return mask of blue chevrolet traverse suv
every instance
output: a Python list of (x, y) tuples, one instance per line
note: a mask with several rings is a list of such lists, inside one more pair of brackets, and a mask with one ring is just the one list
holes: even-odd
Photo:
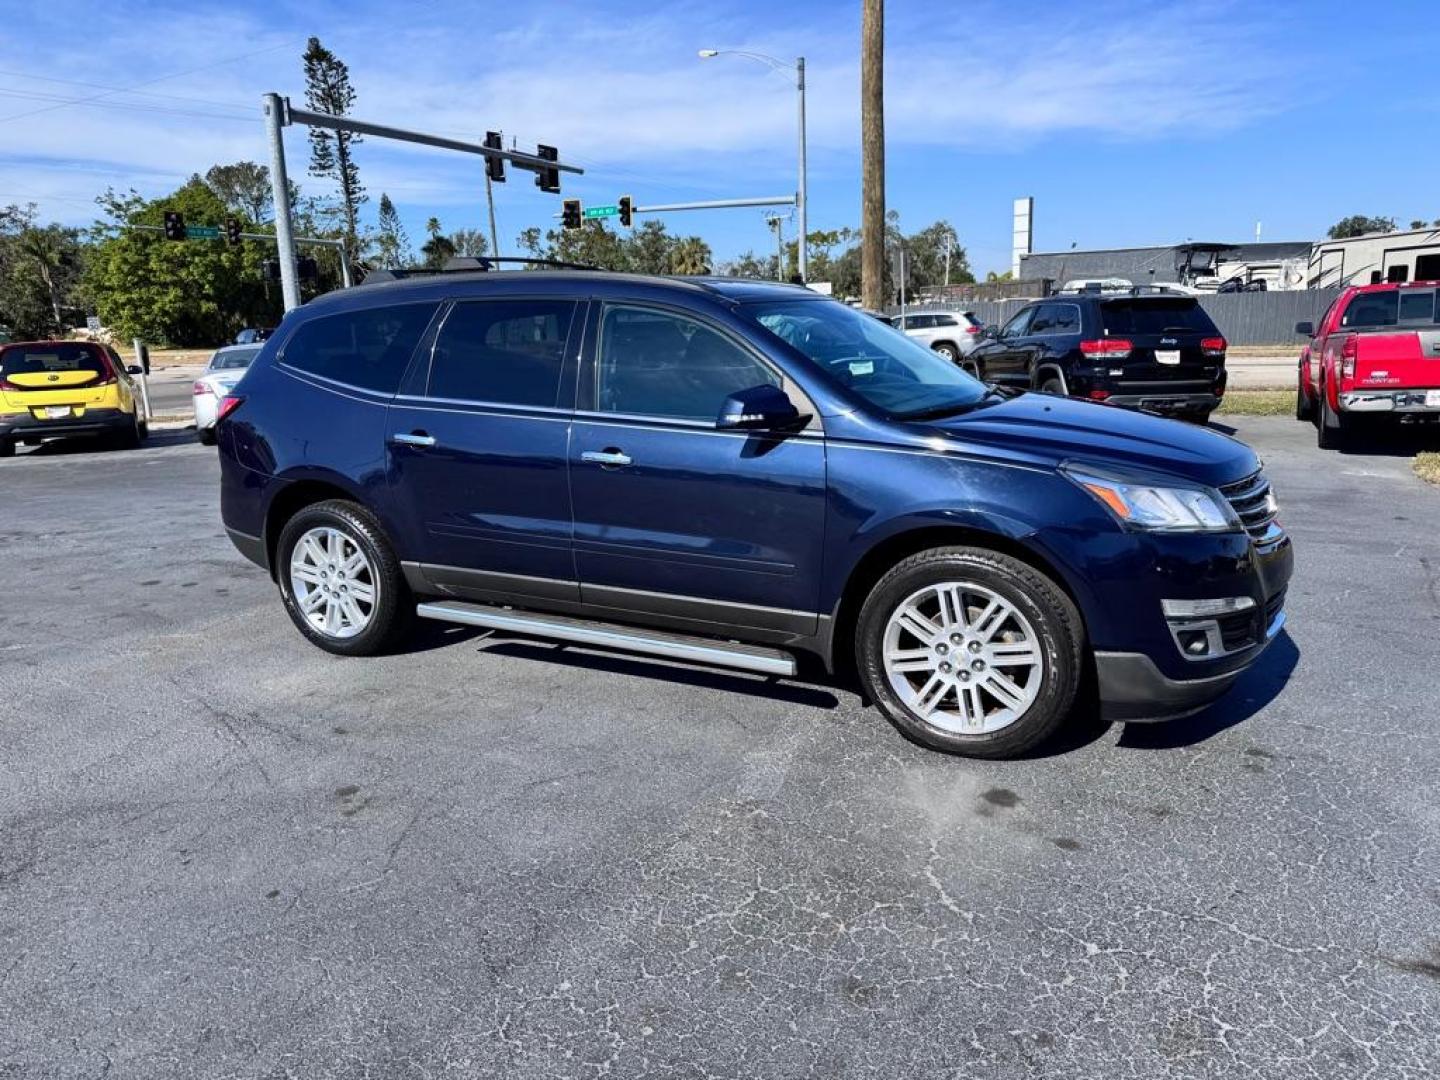
[(1279, 632), (1294, 555), (1257, 457), (1247, 446), (1215, 432), (1107, 406), (985, 385), (892, 327), (800, 287), (740, 280), (535, 271), (414, 277), (330, 294), (288, 314), (221, 411), (222, 514), (233, 543), (274, 578), (289, 616), (309, 641), (338, 655), (365, 655), (396, 647), (416, 616), (786, 677), (803, 653), (852, 676), (904, 734), (934, 748), (993, 758), (1019, 754), (1056, 731), (1085, 692), (1114, 720), (1155, 720), (1189, 714), (1221, 696)]

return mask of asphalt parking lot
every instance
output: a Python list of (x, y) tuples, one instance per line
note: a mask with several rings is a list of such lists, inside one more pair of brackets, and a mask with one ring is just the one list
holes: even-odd
[(405, 656), (344, 661), (307, 646), (285, 618), (269, 581), (234, 552), (217, 521), (215, 453), (177, 433), (130, 453), (34, 451), (0, 463), (0, 541), (8, 586), (0, 606), (0, 1077), (761, 1077), (1431, 1077), (1440, 1071), (1440, 491), (1421, 484), (1399, 453), (1317, 454), (1312, 429), (1281, 418), (1239, 418), (1240, 431), (1264, 456), (1298, 549), (1288, 630), (1228, 699), (1193, 719), (1160, 727), (1078, 724), (1065, 742), (1023, 761), (983, 764), (913, 747), (843, 686), (757, 678), (431, 626)]

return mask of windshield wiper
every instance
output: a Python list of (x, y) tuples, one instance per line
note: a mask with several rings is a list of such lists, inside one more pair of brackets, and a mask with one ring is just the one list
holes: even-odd
[(992, 398), (1002, 398), (1007, 396), (994, 387), (987, 387), (986, 393), (979, 398), (969, 402), (956, 402), (898, 414), (895, 419), (906, 421), (917, 421), (935, 419), (953, 415), (959, 415), (981, 407)]

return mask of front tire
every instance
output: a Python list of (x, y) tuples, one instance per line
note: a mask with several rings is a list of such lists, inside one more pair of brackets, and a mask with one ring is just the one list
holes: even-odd
[(277, 545), (275, 566), (282, 599), (288, 614), (302, 634), (319, 647), (334, 654), (352, 656), (373, 655), (389, 650), (404, 637), (413, 620), (413, 604), (396, 556), (373, 514), (358, 504), (341, 500), (332, 500), (308, 506), (296, 513), (283, 528)]
[(1018, 558), (981, 548), (950, 547), (927, 550), (903, 560), (881, 578), (865, 601), (857, 623), (857, 668), (867, 693), (904, 735), (928, 747), (975, 757), (1010, 758), (1025, 752), (1053, 735), (1072, 708), (1081, 676), (1084, 633), (1080, 615), (1066, 594), (1048, 577)]

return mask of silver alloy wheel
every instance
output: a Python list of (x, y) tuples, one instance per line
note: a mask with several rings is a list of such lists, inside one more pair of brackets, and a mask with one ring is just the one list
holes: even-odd
[(356, 636), (367, 627), (373, 615), (378, 595), (376, 576), (366, 555), (353, 538), (336, 528), (321, 526), (306, 531), (295, 544), (290, 562), (290, 582), (295, 602), (299, 610), (316, 630), (330, 637), (344, 639)]
[(918, 590), (897, 605), (887, 621), (882, 642), (884, 670), (890, 685), (902, 702), (923, 721), (943, 731), (958, 734), (987, 734), (1006, 728), (1021, 718), (1038, 697), (1046, 672), (1038, 635), (1022, 613), (996, 592), (978, 584), (962, 581), (933, 584)]

